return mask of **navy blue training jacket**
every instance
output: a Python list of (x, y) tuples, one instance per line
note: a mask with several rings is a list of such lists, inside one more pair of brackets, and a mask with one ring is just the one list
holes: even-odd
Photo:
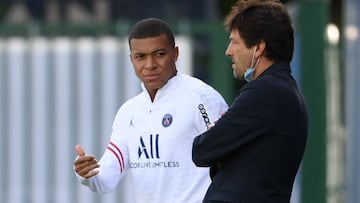
[(265, 71), (255, 80), (244, 85), (225, 114), (220, 118), (214, 127), (194, 139), (192, 155), (193, 161), (199, 167), (210, 167), (212, 182), (204, 198), (203, 203), (220, 202), (243, 203), (289, 203), (294, 180), (304, 153), (308, 130), (308, 119), (306, 106), (304, 98), (297, 86), (296, 82), (291, 75), (290, 65), (286, 62), (280, 62), (274, 64)]

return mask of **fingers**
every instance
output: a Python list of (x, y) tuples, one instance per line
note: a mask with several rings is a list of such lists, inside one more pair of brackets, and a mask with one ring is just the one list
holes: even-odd
[(93, 155), (86, 155), (85, 151), (83, 149), (80, 145), (76, 145), (75, 148), (78, 158), (74, 161), (74, 165), (75, 171), (76, 173), (84, 178), (89, 178), (98, 174), (99, 172), (98, 167), (99, 169), (99, 165), (97, 161)]
[(79, 156), (82, 157), (80, 156), (85, 156), (85, 152), (81, 146), (80, 145), (76, 145), (75, 148), (76, 151)]
[(96, 164), (89, 165), (84, 168), (80, 169), (79, 170), (77, 173), (84, 178), (89, 178), (94, 176), (98, 174), (99, 172), (99, 166), (96, 162)]
[(89, 171), (86, 175), (82, 176), (85, 178), (90, 178), (98, 174), (99, 172), (98, 168), (94, 168), (94, 169)]
[[(214, 125), (209, 128), (212, 128), (216, 123), (217, 125), (218, 119), (214, 121)], [(220, 118), (219, 119), (226, 113), (224, 112), (222, 112)]]
[(85, 178), (88, 178), (98, 174), (99, 171), (97, 170), (99, 167), (99, 165), (97, 161), (94, 156), (90, 156), (86, 155), (87, 156), (77, 157), (79, 158), (75, 160), (74, 163), (75, 172), (79, 175)]

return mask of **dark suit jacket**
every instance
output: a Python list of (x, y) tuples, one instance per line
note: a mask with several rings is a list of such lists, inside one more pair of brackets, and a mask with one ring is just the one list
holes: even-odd
[(286, 62), (280, 62), (271, 66), (255, 80), (244, 85), (228, 110), (218, 121), (214, 127), (194, 139), (193, 148), (193, 160), (196, 165), (202, 167), (211, 167), (210, 172), (212, 182), (203, 201), (208, 202), (255, 203), (289, 203), (294, 180), (304, 152), (307, 137), (308, 127), (307, 111), (304, 99), (297, 87), (296, 82), (290, 74), (290, 65)]

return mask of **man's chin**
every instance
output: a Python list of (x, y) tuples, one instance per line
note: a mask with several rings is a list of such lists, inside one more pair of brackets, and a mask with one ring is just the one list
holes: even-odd
[(241, 75), (237, 73), (234, 71), (233, 72), (233, 77), (237, 79), (244, 80), (243, 75)]

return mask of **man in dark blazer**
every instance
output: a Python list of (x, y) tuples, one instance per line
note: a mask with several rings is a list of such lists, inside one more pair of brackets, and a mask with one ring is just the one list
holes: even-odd
[(200, 167), (210, 167), (210, 174), (212, 181), (204, 198), (203, 202), (260, 203), (289, 203), (295, 177), (302, 159), (306, 143), (308, 128), (308, 117), (304, 98), (291, 74), (290, 63), (292, 59), (294, 46), (294, 35), (291, 20), (284, 5), (276, 0), (239, 0), (225, 20), (225, 25), (230, 34), (230, 41), (225, 54), (232, 59), (233, 77), (249, 81), (241, 89), (230, 107), (212, 128), (194, 139), (192, 156), (195, 164)]

